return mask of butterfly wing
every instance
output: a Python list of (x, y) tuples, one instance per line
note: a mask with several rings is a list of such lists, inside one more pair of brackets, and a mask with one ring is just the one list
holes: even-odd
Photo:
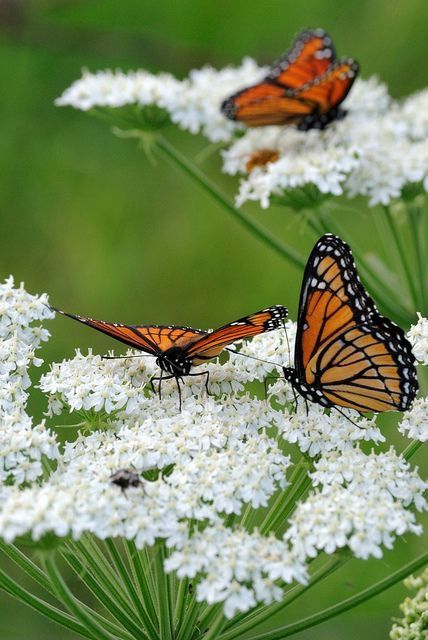
[[(337, 61), (334, 46), (330, 37), (321, 29), (303, 31), (296, 39), (288, 53), (275, 63), (270, 72), (262, 82), (239, 91), (223, 102), (222, 111), (228, 118), (242, 122), (251, 127), (271, 125), (301, 124), (303, 128), (322, 127), (337, 116), (336, 108), (347, 95), (358, 72), (358, 64), (352, 59)], [(322, 118), (323, 114), (329, 114), (330, 118)]]
[(286, 308), (280, 305), (276, 305), (244, 317), (233, 322), (227, 324), (199, 339), (188, 348), (187, 353), (192, 359), (193, 366), (201, 364), (205, 361), (215, 357), (220, 354), (223, 349), (236, 341), (249, 338), (262, 333), (274, 330), (282, 326), (282, 319), (286, 318), (288, 313)]
[(159, 356), (171, 347), (176, 346), (181, 348), (185, 348), (208, 333), (206, 332), (186, 327), (174, 326), (144, 325), (128, 325), (117, 323), (111, 323), (65, 312), (56, 308), (52, 307), (54, 311), (78, 321), (106, 334), (129, 346), (153, 355)]
[(352, 408), (361, 412), (370, 411), (378, 412), (392, 410), (404, 411), (410, 407), (418, 388), (413, 354), (403, 331), (388, 319), (380, 316), (368, 324), (363, 324), (345, 331), (320, 353), (317, 360), (317, 375), (324, 395), (331, 404)]
[(307, 384), (320, 390), (330, 403), (355, 408), (360, 411), (382, 411), (390, 409), (403, 409), (410, 405), (417, 391), (417, 380), (411, 348), (402, 330), (389, 320), (380, 315), (373, 301), (360, 282), (349, 246), (336, 236), (327, 234), (318, 241), (310, 256), (305, 270), (299, 306), (298, 328), (296, 338), (295, 365), (299, 378)]
[(331, 39), (325, 31), (321, 29), (314, 30), (306, 30), (300, 33), (296, 38), (289, 51), (274, 64), (267, 78), (275, 81), (283, 87), (294, 90), (311, 81), (324, 73), (335, 59), (336, 56), (333, 43)]
[(294, 98), (313, 105), (312, 111), (318, 114), (324, 114), (336, 108), (344, 99), (348, 93), (357, 75), (359, 67), (357, 62), (352, 59), (335, 61), (321, 76), (297, 89), (293, 94)]

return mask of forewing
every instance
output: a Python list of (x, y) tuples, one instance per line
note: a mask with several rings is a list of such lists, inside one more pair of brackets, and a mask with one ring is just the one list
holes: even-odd
[(128, 325), (117, 323), (111, 323), (90, 318), (74, 314), (67, 313), (59, 309), (53, 308), (55, 311), (89, 326), (108, 335), (129, 346), (154, 355), (159, 355), (171, 347), (176, 346), (183, 348), (187, 347), (207, 333), (187, 327), (171, 326), (147, 325)]
[(295, 354), (295, 367), (301, 379), (305, 379), (308, 384), (313, 383), (311, 370), (306, 371), (310, 361), (326, 344), (347, 329), (370, 320), (377, 312), (375, 304), (363, 287), (359, 279), (351, 251), (348, 245), (336, 236), (327, 233), (316, 244), (308, 260), (303, 278), (299, 307), (298, 324)]
[(321, 29), (314, 30), (306, 30), (300, 33), (296, 38), (290, 50), (274, 64), (271, 71), (267, 77), (274, 80), (287, 89), (296, 89), (313, 80), (324, 73), (334, 60), (335, 56), (334, 46), (331, 39), (326, 32)]
[(249, 338), (259, 334), (277, 329), (282, 326), (282, 319), (287, 318), (287, 310), (284, 306), (277, 305), (257, 312), (225, 325), (201, 338), (188, 348), (188, 355), (193, 358), (193, 365), (198, 365), (205, 361), (215, 357), (228, 345), (236, 341)]

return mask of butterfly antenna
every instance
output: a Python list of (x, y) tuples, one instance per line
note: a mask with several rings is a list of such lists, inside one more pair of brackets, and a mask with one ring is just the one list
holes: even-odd
[(287, 345), (288, 354), (289, 360), (289, 366), (291, 366), (291, 351), (290, 344), (288, 336), (287, 328), (286, 327), (285, 321), (286, 320), (282, 319), (282, 324), (284, 329)]
[(135, 354), (137, 355), (129, 356), (106, 356), (104, 355), (100, 357), (103, 359), (130, 359), (142, 357), (156, 357), (155, 354)]
[(270, 361), (254, 356), (237, 351), (230, 348), (226, 348), (225, 350), (229, 352), (234, 354), (243, 356), (244, 357), (256, 360), (260, 362), (266, 363), (277, 367), (282, 368), (283, 366), (282, 364)]

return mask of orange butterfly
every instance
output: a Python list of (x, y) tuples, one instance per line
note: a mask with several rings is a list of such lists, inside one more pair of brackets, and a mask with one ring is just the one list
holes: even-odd
[(314, 128), (322, 129), (335, 119), (341, 118), (346, 114), (339, 106), (351, 88), (359, 69), (358, 63), (352, 59), (337, 60), (332, 39), (321, 29), (303, 31), (296, 38), (289, 52), (276, 62), (264, 80), (257, 84), (243, 89), (226, 99), (221, 106), (222, 113), (229, 118), (243, 123), (250, 127), (296, 124), (298, 129), (303, 130)]
[(337, 236), (326, 234), (316, 244), (309, 258), (304, 274), (300, 299), (295, 350), (295, 368), (283, 368), (285, 377), (304, 398), (327, 407), (338, 406), (351, 408), (361, 412), (403, 411), (409, 408), (418, 390), (417, 376), (411, 346), (402, 329), (387, 318), (380, 315), (373, 301), (360, 282), (350, 247)]
[[(206, 375), (205, 385), (208, 393), (209, 372), (191, 373), (192, 368), (218, 356), (229, 345), (237, 341), (249, 338), (262, 333), (274, 330), (282, 326), (282, 319), (287, 318), (287, 308), (277, 305), (262, 310), (227, 324), (211, 332), (178, 326), (138, 325), (128, 325), (95, 320), (90, 318), (64, 312), (54, 307), (50, 307), (55, 311), (92, 327), (120, 341), (129, 346), (156, 357), (156, 361), (161, 370), (161, 377), (155, 377), (151, 379), (152, 389), (154, 380), (159, 380), (159, 396), (162, 379), (176, 378), (181, 403), (181, 394), (179, 382), (183, 376), (191, 376)], [(164, 371), (167, 375), (163, 376)]]

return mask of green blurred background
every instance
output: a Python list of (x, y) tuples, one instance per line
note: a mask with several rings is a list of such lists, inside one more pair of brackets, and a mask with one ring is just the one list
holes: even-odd
[[(271, 63), (289, 44), (292, 36), (303, 27), (324, 27), (333, 37), (340, 55), (351, 55), (360, 61), (363, 78), (377, 73), (388, 85), (395, 98), (422, 88), (426, 80), (428, 5), (427, 0), (316, 0), (296, 1), (222, 0), (125, 0), (35, 1), (0, 0), (0, 71), (2, 88), (0, 102), (0, 172), (1, 278), (11, 273), (32, 292), (48, 292), (52, 302), (64, 309), (113, 321), (186, 324), (210, 328), (270, 304), (285, 303), (295, 318), (301, 274), (251, 236), (183, 175), (160, 161), (151, 165), (134, 142), (117, 139), (104, 124), (76, 110), (54, 107), (53, 101), (86, 67), (93, 71), (105, 68), (168, 70), (180, 76), (207, 63), (220, 67), (251, 55), (262, 63)], [(372, 563), (354, 562), (314, 590), (282, 619), (286, 623), (347, 596), (416, 556), (424, 546), (424, 540), (411, 537), (399, 541), (394, 553)], [(375, 640), (385, 638), (406, 590), (400, 585), (365, 605), (297, 637), (310, 640), (359, 640), (366, 635)], [(0, 593), (0, 640), (72, 639), (76, 637), (52, 624)], [(43, 351), (47, 362), (70, 356), (76, 346), (104, 351), (113, 345), (107, 338), (60, 318), (50, 325), (53, 337)], [(287, 209), (275, 207), (263, 212), (256, 204), (246, 209), (305, 256), (315, 241), (300, 218)], [(367, 210), (363, 201), (355, 201), (359, 216), (343, 212), (341, 221), (368, 248), (378, 248), (372, 229), (376, 209)], [(171, 128), (165, 135), (187, 155), (194, 158), (207, 146), (205, 140)], [(221, 175), (218, 153), (203, 161), (202, 168), (230, 194), (235, 194), (236, 180)], [(31, 406), (39, 416), (44, 409), (40, 399), (34, 398)], [(405, 443), (394, 435), (400, 451)], [(394, 430), (394, 418), (385, 427)]]

